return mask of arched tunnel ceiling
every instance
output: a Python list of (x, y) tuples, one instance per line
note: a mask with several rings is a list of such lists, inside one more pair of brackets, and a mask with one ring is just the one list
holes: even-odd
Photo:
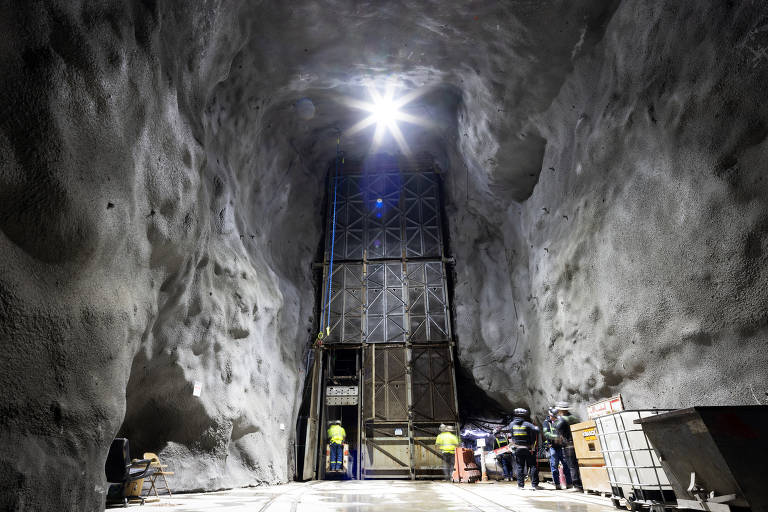
[[(208, 489), (288, 480), (292, 474), (295, 419), (305, 375), (303, 357), (316, 325), (313, 264), (320, 246), (325, 172), (335, 152), (336, 131), (355, 123), (361, 114), (338, 103), (339, 96), (364, 97), (367, 81), (396, 80), (403, 88), (429, 91), (410, 107), (438, 127), (405, 133), (414, 151), (433, 154), (442, 167), (454, 274), (455, 332), (459, 362), (476, 389), (508, 409), (525, 403), (539, 411), (554, 400), (571, 399), (577, 409), (594, 399), (621, 392), (632, 407), (765, 402), (768, 328), (768, 203), (765, 84), (768, 80), (768, 12), (764, 2), (578, 1), (359, 2), (109, 1), (98, 3), (56, 0), (0, 5), (4, 114), (0, 119), (0, 331), (5, 356), (0, 360), (0, 508), (100, 510), (105, 490), (102, 466), (110, 443), (117, 432), (174, 464), (177, 489)], [(355, 158), (367, 151), (371, 130), (343, 139), (345, 153)], [(314, 102), (315, 116), (305, 120), (296, 107), (304, 97)]]
[[(329, 160), (335, 150), (335, 130), (344, 130), (355, 123), (362, 114), (339, 101), (343, 96), (368, 100), (366, 86), (372, 83), (383, 89), (384, 82), (397, 82), (401, 94), (420, 89), (429, 93), (409, 105), (407, 111), (433, 122), (437, 129), (426, 131), (406, 125), (402, 126), (415, 152), (424, 151), (443, 158), (444, 169), (452, 168), (446, 157), (460, 148), (471, 159), (482, 158), (488, 187), (505, 197), (523, 201), (530, 194), (538, 176), (545, 143), (530, 120), (545, 110), (558, 92), (575, 59), (598, 39), (617, 2), (471, 2), (448, 10), (443, 2), (341, 2), (321, 8), (315, 3), (291, 2), (265, 10), (261, 4), (245, 4), (232, 16), (231, 39), (237, 39), (237, 53), (219, 86), (224, 94), (237, 95), (229, 107), (244, 112), (260, 109), (245, 122), (261, 121), (262, 128), (288, 133), (309, 165)], [(347, 154), (357, 158), (369, 149), (372, 129), (344, 142)], [(310, 98), (317, 110), (313, 120), (301, 119), (292, 107), (302, 98)]]

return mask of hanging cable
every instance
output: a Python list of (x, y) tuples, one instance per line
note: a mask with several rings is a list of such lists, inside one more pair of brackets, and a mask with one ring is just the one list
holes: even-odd
[(340, 143), (341, 134), (337, 138), (337, 147), (335, 163), (335, 171), (333, 180), (334, 190), (331, 240), (331, 250), (330, 255), (328, 277), (328, 289), (326, 303), (321, 316), (321, 329), (323, 326), (323, 316), (325, 321), (324, 332), (324, 336), (329, 336), (330, 332), (330, 314), (332, 290), (333, 269), (334, 259), (337, 208), (337, 195), (339, 171), (339, 166), (341, 158)]

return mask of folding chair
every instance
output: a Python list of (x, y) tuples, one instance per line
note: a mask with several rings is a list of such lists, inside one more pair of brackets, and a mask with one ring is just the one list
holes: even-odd
[(172, 493), (168, 484), (166, 476), (174, 475), (174, 472), (166, 471), (167, 465), (161, 464), (157, 455), (148, 451), (144, 455), (144, 459), (152, 461), (150, 466), (156, 471), (146, 479), (150, 483), (150, 487), (147, 490), (146, 497), (149, 497), (151, 493), (154, 493), (157, 498), (159, 498), (158, 490), (157, 486), (161, 484), (158, 480), (158, 477), (162, 477), (162, 483), (169, 497), (172, 497)]

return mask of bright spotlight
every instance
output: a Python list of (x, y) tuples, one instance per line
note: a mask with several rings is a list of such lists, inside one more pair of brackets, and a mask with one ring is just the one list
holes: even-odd
[(367, 88), (372, 101), (366, 102), (351, 98), (341, 98), (341, 102), (352, 107), (369, 112), (369, 116), (355, 124), (344, 132), (344, 136), (349, 136), (375, 124), (375, 130), (372, 143), (372, 152), (377, 149), (387, 131), (391, 134), (404, 154), (410, 157), (410, 150), (401, 130), (398, 124), (398, 120), (430, 128), (434, 127), (432, 123), (419, 117), (399, 111), (401, 108), (424, 94), (426, 90), (414, 90), (395, 99), (394, 94), (394, 87), (391, 83), (382, 95), (372, 84)]
[(397, 108), (391, 100), (382, 97), (379, 101), (374, 101), (372, 113), (377, 123), (387, 125), (396, 121), (399, 112)]

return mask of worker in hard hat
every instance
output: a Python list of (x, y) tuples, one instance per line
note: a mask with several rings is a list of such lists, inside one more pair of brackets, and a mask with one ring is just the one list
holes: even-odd
[(514, 456), (516, 476), (519, 488), (524, 488), (526, 473), (525, 469), (527, 465), (530, 474), (532, 489), (539, 490), (539, 479), (537, 463), (535, 452), (535, 445), (538, 439), (539, 428), (527, 420), (528, 416), (528, 411), (523, 408), (518, 408), (514, 410), (514, 419), (507, 428), (512, 434), (512, 441), (515, 447), (515, 452)]
[(454, 433), (454, 427), (451, 425), (440, 424), (440, 433), (436, 438), (436, 446), (442, 455), (444, 463), (444, 475), (447, 481), (451, 480), (455, 459), (455, 449), (460, 443), (459, 439)]
[[(513, 477), (513, 456), (511, 452), (507, 451), (497, 455), (496, 460), (502, 470), (503, 479), (511, 482)], [(502, 432), (500, 428), (496, 428), (494, 431), (494, 450), (506, 447), (509, 445), (509, 440), (506, 434)]]
[(329, 422), (329, 427), (327, 432), (330, 448), (330, 460), (329, 469), (333, 471), (343, 470), (343, 443), (346, 437), (346, 430), (342, 427), (340, 419)]
[(577, 459), (575, 453), (573, 438), (570, 425), (580, 422), (578, 418), (570, 412), (570, 405), (566, 402), (558, 402), (556, 406), (558, 410), (558, 421), (554, 424), (558, 434), (562, 441), (564, 458), (568, 461), (572, 485), (578, 490), (583, 491)]
[(544, 445), (548, 449), (550, 466), (554, 483), (557, 490), (561, 490), (561, 483), (558, 465), (562, 464), (567, 488), (572, 488), (572, 479), (569, 462), (564, 456), (564, 440), (557, 430), (556, 425), (559, 420), (557, 407), (552, 407), (548, 409), (548, 415), (543, 424)]

